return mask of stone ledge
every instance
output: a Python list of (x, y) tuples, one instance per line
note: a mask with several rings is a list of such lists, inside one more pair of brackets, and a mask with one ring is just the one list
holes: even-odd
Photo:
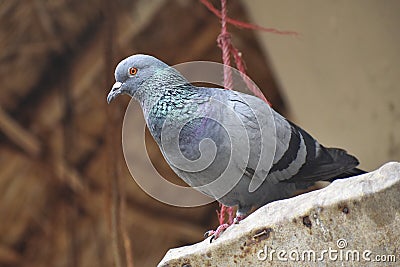
[(274, 202), (260, 208), (238, 224), (227, 229), (217, 240), (210, 244), (208, 239), (196, 244), (169, 250), (158, 266), (163, 267), (170, 266), (188, 267), (203, 266), (345, 266), (371, 266), (378, 256), (392, 262), (386, 266), (400, 266), (400, 163), (390, 162), (375, 171), (355, 177), (335, 181), (326, 188), (304, 194), (288, 199)]

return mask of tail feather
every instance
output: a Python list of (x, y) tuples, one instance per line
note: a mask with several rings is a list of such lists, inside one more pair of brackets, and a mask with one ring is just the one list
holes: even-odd
[(331, 182), (337, 179), (349, 178), (350, 177), (361, 175), (367, 173), (367, 172), (358, 168), (354, 168), (332, 178), (327, 180), (327, 181)]
[(357, 166), (359, 163), (358, 159), (355, 157), (347, 153), (347, 151), (343, 149), (339, 148), (325, 148), (333, 159), (333, 162), (338, 163), (344, 166)]
[(328, 181), (332, 181), (337, 179), (346, 178), (359, 175), (366, 173), (365, 171), (355, 167), (359, 164), (359, 162), (357, 158), (353, 156), (348, 154), (345, 150), (337, 148), (327, 148), (328, 151), (334, 160), (335, 162), (339, 162), (344, 165), (347, 166), (354, 166), (354, 167), (347, 170), (342, 173), (335, 176), (329, 179), (328, 180)]

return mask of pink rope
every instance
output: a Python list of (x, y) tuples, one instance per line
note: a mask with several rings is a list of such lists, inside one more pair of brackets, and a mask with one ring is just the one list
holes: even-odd
[[(224, 85), (225, 89), (232, 89), (233, 87), (232, 71), (230, 67), (231, 65), (231, 54), (233, 55), (236, 65), (241, 74), (242, 78), (245, 82), (249, 90), (255, 95), (270, 105), (270, 103), (263, 94), (259, 88), (255, 86), (247, 76), (244, 62), (238, 49), (234, 47), (231, 40), (231, 36), (227, 29), (227, 0), (221, 0), (221, 13), (220, 11), (221, 19), (221, 32), (217, 39), (218, 45), (222, 51), (222, 58), (224, 66)], [(201, 0), (203, 3), (211, 4), (205, 0)]]
[(235, 62), (236, 65), (241, 74), (242, 78), (251, 92), (258, 97), (263, 100), (269, 105), (271, 106), (271, 104), (264, 95), (261, 91), (250, 79), (246, 74), (244, 61), (239, 50), (232, 46), (231, 52), (232, 52)]
[[(226, 16), (225, 21), (230, 24), (231, 24), (240, 28), (244, 28), (248, 29), (264, 31), (265, 32), (284, 35), (292, 35), (296, 36), (300, 34), (294, 31), (280, 30), (273, 28), (268, 28), (253, 24), (240, 21), (232, 19)], [(200, 2), (204, 5), (213, 13), (219, 18), (222, 19), (222, 12), (221, 12), (214, 7), (208, 0), (200, 0)]]
[[(227, 30), (227, 25), (226, 21), (227, 17), (227, 5), (226, 0), (221, 0), (221, 32), (217, 39), (219, 47), (222, 49), (222, 56), (224, 67), (224, 88), (230, 90), (232, 89), (233, 83), (230, 57), (232, 48), (231, 37)], [(221, 204), (221, 210), (219, 214), (219, 223), (220, 225), (224, 224), (225, 220), (225, 214), (228, 213), (228, 223), (230, 226), (233, 222), (234, 211), (233, 207), (227, 207)]]
[(217, 40), (219, 46), (222, 50), (222, 56), (224, 67), (224, 85), (225, 89), (231, 90), (233, 85), (232, 76), (230, 55), (231, 53), (231, 37), (227, 30), (226, 17), (227, 17), (226, 4), (226, 0), (221, 0), (221, 7), (222, 11), (221, 22), (222, 26), (221, 27), (221, 32)]
[[(260, 26), (239, 21), (232, 19), (227, 16), (227, 0), (221, 0), (221, 11), (219, 11), (210, 3), (206, 0), (200, 0), (201, 3), (205, 5), (208, 9), (221, 19), (221, 32), (217, 39), (218, 45), (222, 51), (222, 58), (224, 66), (224, 88), (230, 90), (232, 89), (233, 85), (232, 71), (230, 67), (231, 65), (231, 55), (233, 56), (236, 66), (240, 72), (241, 76), (249, 90), (255, 95), (266, 102), (271, 107), (271, 103), (266, 98), (261, 91), (249, 78), (246, 74), (246, 68), (243, 59), (239, 50), (232, 45), (231, 36), (227, 29), (227, 22), (238, 27), (278, 34), (291, 35), (298, 35), (297, 32), (289, 31), (283, 31), (272, 28), (267, 28)], [(226, 217), (226, 212), (228, 215), (228, 225), (232, 224), (234, 219), (234, 209), (220, 204), (221, 208), (219, 213), (217, 210), (218, 219), (220, 225), (224, 224)]]

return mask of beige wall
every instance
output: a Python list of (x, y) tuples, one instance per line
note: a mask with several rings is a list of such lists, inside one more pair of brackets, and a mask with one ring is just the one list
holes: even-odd
[(269, 27), (299, 31), (300, 37), (292, 37), (261, 33), (258, 34), (270, 56), (277, 76), (284, 90), (291, 112), (291, 118), (317, 138), (323, 145), (343, 147), (361, 160), (361, 167), (371, 170), (388, 161), (400, 161), (400, 0), (304, 0), (298, 1), (292, 0), (266, 1), (246, 1), (249, 13), (255, 23)]

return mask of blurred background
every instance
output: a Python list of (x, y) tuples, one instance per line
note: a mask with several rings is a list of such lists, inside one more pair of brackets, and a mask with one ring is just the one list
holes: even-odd
[[(217, 226), (217, 202), (199, 208), (177, 208), (160, 203), (145, 194), (132, 179), (122, 157), (121, 134), (123, 114), (129, 101), (129, 97), (120, 97), (110, 105), (106, 105), (106, 96), (114, 82), (113, 74), (116, 64), (125, 57), (137, 53), (152, 54), (171, 65), (194, 60), (208, 60), (221, 62), (221, 53), (215, 41), (220, 31), (220, 21), (197, 0), (116, 0), (54, 0), (0, 1), (0, 266), (155, 266), (168, 249), (201, 241), (204, 232)], [(400, 54), (399, 50), (400, 2), (396, 0), (276, 1), (258, 1), (228, 0), (228, 16), (235, 19), (299, 33), (298, 37), (263, 33), (229, 27), (235, 45), (243, 54), (248, 74), (263, 91), (276, 110), (291, 119), (312, 134), (324, 145), (342, 147), (358, 157), (364, 170), (374, 170), (387, 161), (400, 161)], [(157, 146), (147, 137), (147, 147), (155, 167), (170, 180), (179, 182), (159, 153)], [(216, 0), (211, 2), (219, 9), (221, 4)]]

